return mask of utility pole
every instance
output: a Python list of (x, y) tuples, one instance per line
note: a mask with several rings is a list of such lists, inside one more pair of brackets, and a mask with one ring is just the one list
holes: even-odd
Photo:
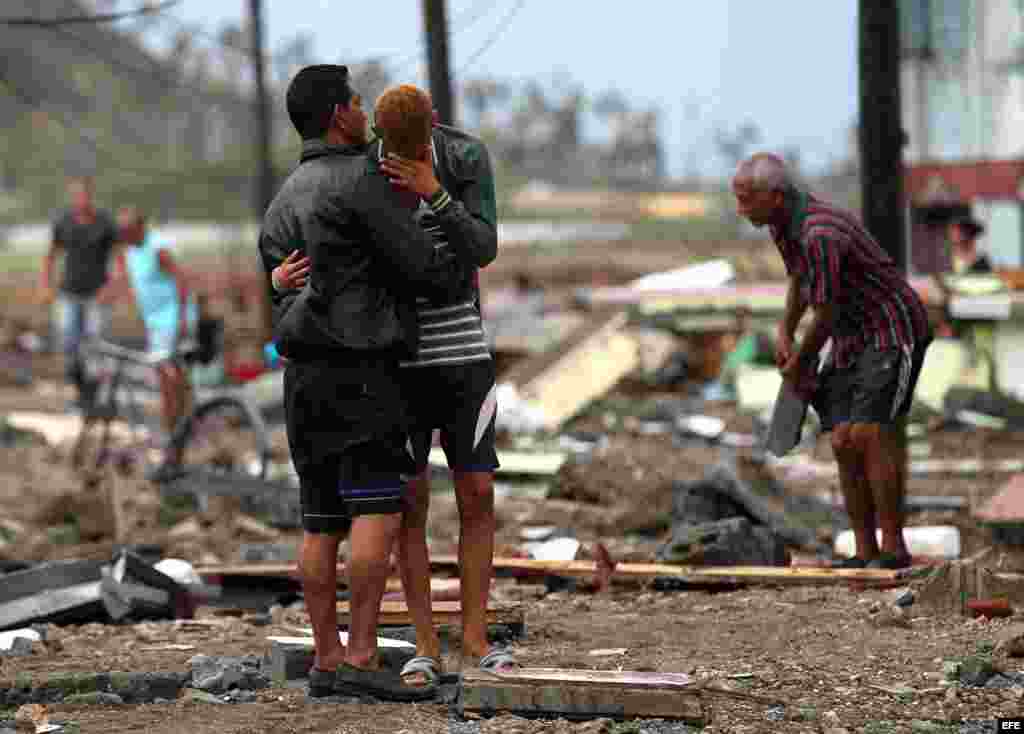
[[(256, 157), (259, 167), (258, 178), (253, 203), (257, 222), (261, 222), (265, 211), (273, 197), (275, 187), (273, 165), (271, 155), (271, 117), (270, 102), (266, 82), (264, 37), (262, 0), (249, 0), (250, 20), (252, 33), (250, 50), (256, 86), (255, 110), (257, 123), (256, 150)], [(271, 312), (271, 304), (268, 291), (262, 290), (260, 303), (264, 342), (269, 341), (272, 335)]]
[(862, 209), (864, 225), (905, 272), (907, 262), (902, 150), (905, 138), (902, 126), (900, 86), (900, 68), (901, 46), (899, 3), (891, 1), (859, 0), (859, 99), (860, 107), (859, 144), (861, 163)]
[[(894, 0), (859, 0), (859, 142), (862, 194), (862, 218), (867, 229), (896, 262), (901, 271), (906, 272), (908, 257), (906, 244), (903, 155), (905, 137), (902, 125), (900, 83), (901, 40), (899, 3)], [(908, 458), (905, 421), (895, 425), (900, 452), (898, 460), (902, 464), (901, 501), (905, 502)]]
[(455, 121), (455, 102), (449, 62), (449, 35), (445, 0), (422, 0), (428, 62), (430, 92), (434, 108), (443, 124), (452, 125)]

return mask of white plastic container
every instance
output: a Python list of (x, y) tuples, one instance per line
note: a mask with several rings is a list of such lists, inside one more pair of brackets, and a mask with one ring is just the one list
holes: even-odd
[[(959, 529), (952, 526), (920, 526), (904, 528), (904, 539), (911, 556), (922, 556), (952, 560), (960, 558), (961, 546)], [(855, 550), (853, 530), (844, 530), (837, 536), (834, 546), (835, 554), (843, 556), (854, 556)], [(881, 530), (875, 533), (879, 544), (881, 544)]]

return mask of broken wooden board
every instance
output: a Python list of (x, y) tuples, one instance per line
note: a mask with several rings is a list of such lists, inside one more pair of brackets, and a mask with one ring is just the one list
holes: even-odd
[[(487, 611), (487, 625), (507, 625), (516, 634), (522, 633), (525, 623), (524, 607), (516, 602), (503, 604), (489, 604)], [(383, 601), (378, 617), (378, 626), (409, 626), (413, 624), (406, 601)], [(461, 624), (461, 601), (433, 601), (432, 606), (432, 617), (434, 626), (451, 626)], [(351, 620), (349, 601), (342, 601), (337, 603), (339, 625), (347, 627)]]
[[(196, 567), (197, 574), (203, 579), (214, 579), (228, 577), (278, 579), (291, 580), (297, 584), (302, 581), (296, 563), (260, 562), (250, 563), (201, 565)], [(457, 592), (460, 586), (459, 578), (431, 578), (430, 583), (431, 592), (441, 594)], [(386, 582), (385, 592), (390, 593), (403, 592), (401, 579), (397, 577), (389, 577)], [(346, 567), (339, 562), (337, 569), (339, 586), (347, 586)]]
[(485, 715), (506, 712), (524, 716), (551, 715), (570, 717), (629, 719), (640, 717), (674, 719), (701, 725), (709, 718), (701, 692), (691, 685), (687, 675), (624, 671), (594, 671), (545, 668), (524, 669), (493, 674), (480, 671), (469, 671), (464, 674), (457, 704), (460, 714), (472, 713)]
[(542, 412), (545, 429), (555, 430), (592, 401), (605, 393), (639, 364), (639, 350), (636, 341), (624, 332), (628, 319), (628, 313), (617, 309), (597, 315), (577, 331), (556, 350), (514, 368), (503, 380), (517, 385), (523, 398), (536, 406)]
[[(914, 576), (918, 571), (914, 569), (894, 570), (872, 569), (838, 569), (803, 567), (747, 566), (707, 567), (649, 563), (617, 563), (611, 575), (611, 581), (650, 581), (660, 578), (674, 578), (683, 583), (736, 585), (741, 584), (792, 585), (842, 583), (851, 581), (887, 583)], [(502, 570), (525, 576), (555, 576), (591, 579), (598, 573), (598, 564), (593, 561), (546, 561), (516, 558), (494, 558), (495, 571)], [(457, 555), (431, 557), (431, 564), (436, 567), (458, 567)]]

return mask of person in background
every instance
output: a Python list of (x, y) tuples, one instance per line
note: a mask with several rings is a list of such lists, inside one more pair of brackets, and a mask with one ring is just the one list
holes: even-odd
[(948, 229), (948, 236), (951, 247), (953, 270), (954, 274), (983, 274), (992, 272), (993, 268), (989, 258), (979, 250), (977, 240), (985, 231), (985, 226), (969, 215), (950, 222)]
[[(95, 206), (93, 178), (89, 177), (69, 178), (67, 188), (71, 206), (61, 213), (54, 224), (51, 245), (43, 260), (40, 281), (41, 300), (47, 305), (56, 303), (59, 339), (64, 358), (64, 371), (66, 378), (76, 389), (78, 406), (83, 409), (91, 403), (96, 386), (88, 376), (80, 348), (83, 340), (102, 336), (109, 328), (113, 293), (108, 277), (110, 264), (117, 239), (116, 225), (110, 213)], [(64, 257), (60, 287), (54, 288), (54, 268), (59, 255)]]
[(124, 207), (118, 211), (117, 222), (120, 242), (126, 245), (117, 252), (117, 275), (126, 274), (131, 285), (139, 313), (146, 329), (148, 351), (153, 357), (162, 360), (157, 368), (161, 399), (161, 412), (164, 429), (170, 434), (188, 407), (190, 387), (187, 373), (181, 359), (172, 359), (186, 340), (194, 337), (198, 311), (195, 301), (191, 298), (187, 280), (172, 256), (167, 242), (148, 229), (145, 215), (138, 208)]

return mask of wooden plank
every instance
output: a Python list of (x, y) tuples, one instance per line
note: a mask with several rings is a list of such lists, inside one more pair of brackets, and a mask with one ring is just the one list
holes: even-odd
[(503, 376), (503, 380), (517, 385), (524, 399), (534, 404), (545, 417), (545, 427), (553, 431), (577, 413), (590, 402), (605, 393), (639, 364), (639, 349), (635, 339), (625, 332), (629, 314), (619, 308), (596, 315), (557, 348), (535, 359), (528, 360)]
[(666, 675), (628, 672), (578, 671), (547, 669), (524, 669), (512, 674), (493, 675), (480, 671), (468, 671), (464, 674), (458, 702), (460, 713), (492, 714), (504, 711), (526, 716), (551, 715), (570, 717), (629, 719), (641, 717), (683, 720), (700, 726), (709, 718), (700, 689), (673, 684), (659, 685), (655, 680)]
[[(525, 616), (522, 605), (509, 603), (488, 605), (486, 622), (490, 625), (498, 624), (521, 628), (524, 624)], [(383, 601), (377, 623), (382, 626), (408, 626), (413, 624), (405, 601)], [(433, 601), (432, 606), (432, 618), (435, 626), (453, 626), (461, 623), (461, 601)], [(337, 603), (339, 625), (349, 626), (351, 618), (349, 601), (342, 601)]]
[(584, 684), (600, 686), (605, 685), (644, 688), (666, 688), (683, 689), (694, 683), (690, 676), (682, 673), (667, 673), (640, 671), (606, 670), (585, 670), (550, 668), (521, 668), (503, 671), (497, 671), (493, 674), (500, 679), (524, 682)]
[[(913, 576), (917, 571), (910, 569), (899, 570), (867, 569), (836, 569), (809, 567), (740, 566), (720, 567), (707, 567), (649, 563), (617, 563), (612, 574), (612, 580), (628, 580), (647, 581), (662, 577), (670, 577), (697, 584), (718, 583), (732, 585), (740, 583), (755, 584), (826, 584), (852, 581), (871, 582), (889, 582)], [(599, 572), (595, 561), (546, 561), (516, 558), (494, 558), (495, 570), (519, 571), (524, 575), (546, 575), (579, 578), (592, 578)], [(458, 559), (455, 555), (439, 556), (430, 558), (434, 567), (458, 567)]]
[[(672, 577), (687, 582), (702, 584), (718, 582), (727, 585), (740, 583), (791, 584), (839, 583), (848, 581), (881, 582), (894, 581), (914, 576), (915, 570), (836, 569), (805, 567), (744, 566), (716, 567), (685, 566), (653, 563), (617, 563), (612, 574), (612, 581), (648, 581), (661, 577)], [(527, 576), (555, 576), (591, 579), (598, 574), (598, 565), (593, 561), (547, 561), (519, 558), (494, 558), (494, 568)], [(260, 577), (297, 577), (294, 564), (266, 563), (198, 566), (197, 571), (201, 577), (224, 575)], [(454, 555), (437, 555), (430, 557), (433, 568), (458, 569), (458, 558)], [(339, 565), (339, 581), (345, 568)]]

